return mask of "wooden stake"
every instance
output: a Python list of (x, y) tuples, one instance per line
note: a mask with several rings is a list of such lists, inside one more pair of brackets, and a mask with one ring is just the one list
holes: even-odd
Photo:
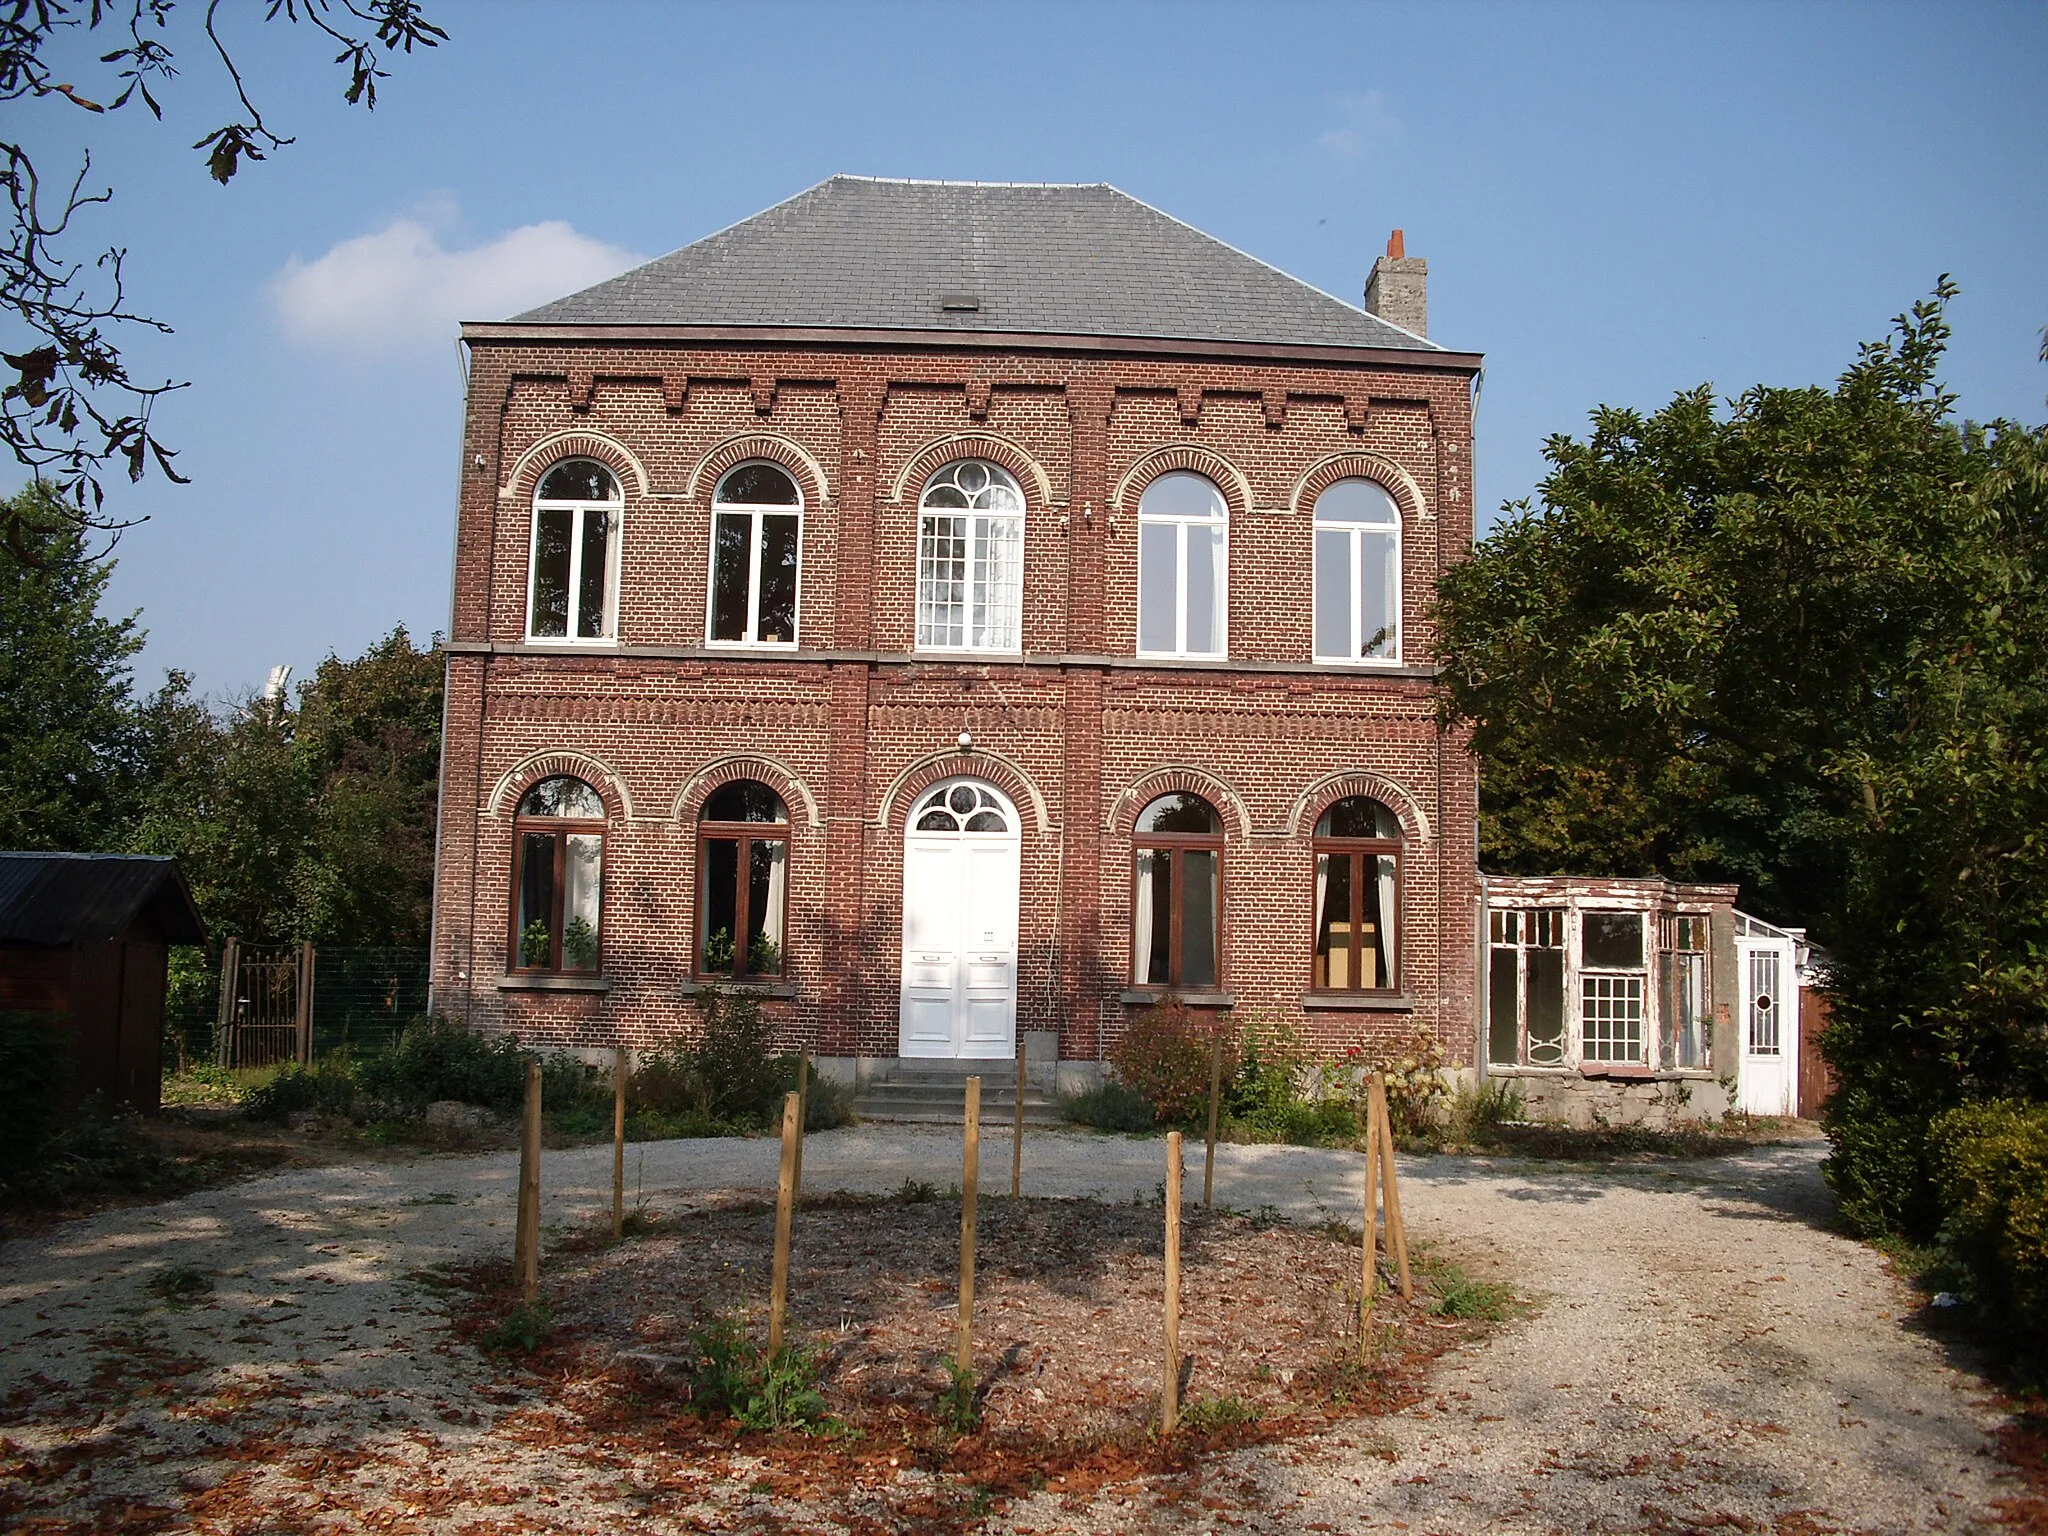
[(1383, 1073), (1375, 1072), (1372, 1082), (1372, 1096), (1378, 1111), (1380, 1138), (1381, 1173), (1387, 1216), (1387, 1234), (1390, 1251), (1397, 1264), (1400, 1287), (1404, 1299), (1412, 1299), (1413, 1290), (1395, 1167), (1395, 1151)]
[(771, 1293), (768, 1352), (771, 1360), (782, 1352), (790, 1257), (792, 1218), (796, 1181), (796, 1167), (800, 1146), (801, 1107), (799, 1094), (792, 1092), (785, 1094)]
[(295, 1020), (297, 1037), (296, 1061), (302, 1066), (310, 1066), (312, 1060), (313, 1012), (315, 981), (316, 953), (312, 943), (308, 941), (301, 944), (299, 962), (298, 1006)]
[(1209, 1094), (1203, 1196), (1204, 1209), (1213, 1207), (1213, 1182), (1218, 1126), (1222, 1062), (1220, 1033), (1212, 1032)]
[(1182, 1134), (1176, 1131), (1167, 1135), (1167, 1165), (1165, 1195), (1164, 1288), (1164, 1360), (1165, 1376), (1162, 1394), (1162, 1434), (1173, 1434), (1178, 1419), (1180, 1354), (1179, 1349), (1180, 1252), (1182, 1160)]
[(542, 1085), (540, 1064), (529, 1062), (526, 1077), (515, 1246), (515, 1267), (524, 1301), (531, 1304), (536, 1297), (538, 1275)]
[(797, 1071), (798, 1119), (797, 1124), (797, 1144), (792, 1200), (799, 1204), (801, 1199), (803, 1152), (807, 1121), (807, 1100), (809, 1065), (809, 1053), (807, 1047), (800, 1050)]
[(612, 1235), (616, 1241), (623, 1236), (623, 1184), (628, 1068), (628, 1051), (621, 1045), (615, 1053), (614, 1135), (614, 1175)]
[(1362, 1230), (1361, 1288), (1359, 1308), (1359, 1353), (1361, 1361), (1371, 1353), (1373, 1316), (1377, 1283), (1377, 1272), (1380, 1123), (1380, 1100), (1368, 1091)]
[(958, 1374), (964, 1378), (973, 1368), (972, 1340), (980, 1116), (981, 1077), (974, 1075), (966, 1078), (959, 1295), (959, 1310), (956, 1344), (956, 1365)]
[(1016, 1095), (1013, 1130), (1012, 1184), (1011, 1195), (1013, 1199), (1021, 1198), (1021, 1169), (1027, 1077), (1027, 1044), (1021, 1032), (1018, 1037)]

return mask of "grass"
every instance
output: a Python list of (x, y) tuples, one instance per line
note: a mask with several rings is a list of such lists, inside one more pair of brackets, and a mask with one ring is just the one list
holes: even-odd
[(200, 1268), (187, 1264), (174, 1264), (159, 1271), (151, 1278), (148, 1288), (154, 1295), (168, 1302), (177, 1303), (189, 1302), (211, 1293), (214, 1287), (212, 1278)]
[(1182, 1433), (1205, 1434), (1249, 1426), (1259, 1421), (1260, 1413), (1256, 1406), (1237, 1397), (1228, 1395), (1220, 1397), (1193, 1397), (1180, 1407), (1177, 1427)]
[(1521, 1305), (1510, 1286), (1474, 1279), (1459, 1265), (1419, 1244), (1410, 1251), (1411, 1268), (1435, 1297), (1432, 1310), (1440, 1317), (1498, 1323), (1508, 1321), (1518, 1315)]
[(545, 1298), (538, 1297), (532, 1302), (521, 1301), (510, 1307), (498, 1321), (482, 1331), (477, 1337), (479, 1347), (492, 1354), (532, 1354), (545, 1342), (552, 1328), (552, 1310)]

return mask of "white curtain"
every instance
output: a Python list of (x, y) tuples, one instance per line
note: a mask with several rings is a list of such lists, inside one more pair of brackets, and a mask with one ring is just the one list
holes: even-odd
[(1137, 878), (1135, 883), (1134, 944), (1134, 982), (1143, 985), (1150, 981), (1150, 964), (1153, 941), (1153, 882), (1157, 877), (1156, 854), (1141, 851), (1136, 858)]
[(1330, 986), (1328, 950), (1326, 940), (1326, 911), (1328, 874), (1331, 855), (1323, 854), (1316, 857), (1315, 869), (1314, 924), (1313, 938), (1319, 970), (1317, 981), (1322, 986)]
[(982, 538), (979, 590), (975, 593), (977, 626), (973, 644), (994, 649), (1012, 649), (1018, 647), (1021, 598), (1021, 519), (1013, 516), (995, 516), (975, 519)]
[(1375, 980), (1381, 988), (1394, 986), (1395, 904), (1396, 859), (1389, 855), (1378, 855), (1375, 861), (1378, 867), (1378, 935), (1381, 960), (1381, 975)]
[(778, 842), (755, 845), (769, 849), (769, 877), (767, 893), (767, 907), (762, 926), (762, 936), (779, 947), (783, 944), (787, 858), (787, 844)]

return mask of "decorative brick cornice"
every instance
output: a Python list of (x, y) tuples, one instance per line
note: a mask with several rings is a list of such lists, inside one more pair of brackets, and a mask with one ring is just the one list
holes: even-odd
[(927, 479), (944, 465), (964, 459), (982, 459), (999, 465), (1016, 477), (1026, 493), (1027, 508), (1045, 508), (1053, 503), (1051, 480), (1045, 469), (1019, 445), (992, 433), (977, 431), (950, 435), (925, 446), (907, 462), (892, 483), (889, 499), (897, 503), (920, 494)]
[(679, 793), (672, 812), (675, 820), (685, 825), (695, 824), (707, 799), (718, 789), (737, 780), (753, 780), (766, 784), (782, 798), (786, 806), (800, 807), (804, 821), (812, 830), (824, 827), (824, 820), (815, 796), (801, 777), (777, 759), (755, 754), (741, 754), (718, 760), (694, 774)]
[(1125, 788), (1114, 803), (1105, 822), (1105, 831), (1115, 838), (1126, 839), (1132, 836), (1136, 822), (1144, 807), (1159, 796), (1174, 793), (1193, 793), (1217, 808), (1224, 822), (1226, 838), (1243, 839), (1251, 833), (1251, 818), (1238, 790), (1216, 775), (1189, 765), (1176, 764), (1149, 770)]
[(1110, 509), (1120, 511), (1132, 506), (1151, 482), (1168, 473), (1182, 469), (1199, 473), (1214, 482), (1223, 494), (1230, 517), (1234, 520), (1247, 515), (1253, 502), (1249, 480), (1238, 467), (1211, 450), (1196, 444), (1176, 443), (1155, 448), (1136, 460), (1117, 482), (1110, 496)]
[(498, 781), (487, 802), (491, 815), (510, 816), (527, 790), (545, 778), (567, 775), (588, 783), (605, 802), (608, 817), (632, 819), (632, 800), (623, 780), (614, 770), (593, 755), (572, 749), (551, 749), (530, 755), (505, 773)]
[(685, 487), (686, 497), (693, 501), (710, 496), (720, 478), (734, 466), (752, 460), (765, 460), (781, 466), (795, 477), (807, 507), (816, 507), (830, 500), (830, 491), (823, 467), (813, 455), (791, 439), (771, 433), (757, 432), (730, 437), (712, 446), (692, 469)]
[(1307, 787), (1291, 806), (1285, 830), (1292, 836), (1306, 836), (1326, 809), (1336, 801), (1353, 796), (1365, 796), (1386, 805), (1400, 819), (1406, 840), (1426, 844), (1435, 838), (1429, 818), (1419, 802), (1406, 788), (1381, 774), (1367, 770), (1348, 770), (1324, 777)]
[(1367, 478), (1384, 486), (1400, 506), (1404, 522), (1427, 522), (1433, 516), (1417, 482), (1400, 464), (1382, 454), (1356, 450), (1333, 454), (1314, 463), (1297, 480), (1289, 498), (1288, 511), (1299, 514), (1311, 512), (1317, 495), (1339, 480), (1347, 478)]
[(1022, 767), (1000, 755), (978, 748), (969, 751), (951, 750), (933, 754), (910, 764), (900, 772), (881, 797), (876, 824), (901, 833), (910, 808), (925, 790), (948, 778), (966, 778), (985, 781), (1001, 791), (1021, 811), (1028, 803), (1041, 835), (1052, 830), (1044, 794)]
[(556, 432), (534, 443), (521, 454), (499, 492), (500, 499), (511, 501), (530, 501), (543, 474), (556, 463), (569, 458), (590, 458), (604, 464), (618, 477), (622, 486), (642, 496), (650, 495), (650, 481), (642, 463), (626, 446), (603, 434), (580, 428)]

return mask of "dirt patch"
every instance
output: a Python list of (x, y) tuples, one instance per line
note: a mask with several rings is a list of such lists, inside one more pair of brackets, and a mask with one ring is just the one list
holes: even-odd
[[(1400, 1410), (1423, 1398), (1428, 1363), (1485, 1324), (1436, 1316), (1428, 1283), (1407, 1303), (1395, 1292), (1378, 1300), (1375, 1357), (1361, 1368), (1356, 1353), (1359, 1256), (1355, 1239), (1193, 1209), (1184, 1220), (1182, 1350), (1187, 1429), (1168, 1440), (1157, 1435), (1162, 1370), (1163, 1222), (1159, 1208), (1068, 1200), (983, 1201), (979, 1215), (974, 1379), (968, 1408), (951, 1375), (957, 1310), (959, 1202), (839, 1199), (802, 1210), (792, 1260), (789, 1335), (814, 1349), (821, 1419), (808, 1434), (742, 1433), (722, 1409), (692, 1401), (707, 1376), (706, 1338), (765, 1337), (773, 1209), (759, 1202), (695, 1209), (646, 1236), (552, 1265), (556, 1336), (534, 1363), (555, 1413), (528, 1424), (554, 1448), (581, 1457), (625, 1455), (658, 1485), (679, 1485), (696, 1518), (773, 1523), (822, 1515), (848, 1528), (956, 1530), (988, 1516), (1021, 1491), (1081, 1496), (1136, 1477), (1185, 1471), (1206, 1452), (1287, 1438), (1348, 1418)], [(498, 1291), (470, 1313), (471, 1334), (512, 1300)]]

